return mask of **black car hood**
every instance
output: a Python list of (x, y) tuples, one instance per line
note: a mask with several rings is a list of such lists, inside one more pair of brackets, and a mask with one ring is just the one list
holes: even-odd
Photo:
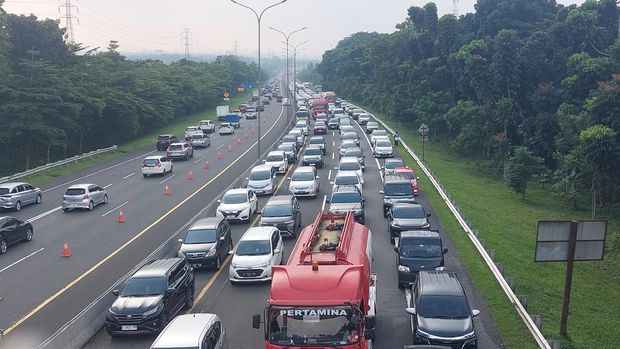
[(131, 297), (119, 296), (109, 309), (116, 314), (122, 315), (127, 314), (140, 314), (145, 312), (159, 305), (162, 301), (164, 295), (156, 295), (152, 296), (147, 296)]
[(423, 226), (427, 223), (427, 219), (425, 218), (394, 218), (392, 222), (394, 226), (396, 226), (400, 228), (411, 229), (417, 229), (422, 227)]
[(462, 336), (473, 331), (473, 323), (471, 317), (463, 319), (448, 319), (426, 318), (417, 315), (418, 327), (420, 330), (432, 335), (442, 337), (457, 337)]
[(198, 253), (207, 252), (211, 249), (216, 245), (216, 241), (211, 243), (207, 243), (187, 244), (183, 244), (180, 249), (180, 252), (187, 253)]
[(443, 262), (441, 257), (431, 258), (409, 258), (400, 256), (399, 263), (400, 265), (404, 265), (409, 267), (411, 271), (429, 270), (433, 270), (437, 267), (442, 266)]

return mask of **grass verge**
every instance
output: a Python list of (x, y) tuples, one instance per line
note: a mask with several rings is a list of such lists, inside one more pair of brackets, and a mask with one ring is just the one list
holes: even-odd
[[(196, 125), (200, 120), (209, 119), (216, 121), (216, 113), (215, 108), (207, 110), (179, 118), (169, 125), (140, 136), (134, 140), (124, 144), (120, 145), (116, 151), (98, 155), (68, 164), (50, 169), (18, 180), (28, 182), (36, 186), (46, 183), (56, 177), (75, 172), (118, 157), (124, 154), (151, 146), (153, 146), (157, 135), (170, 133), (179, 135), (183, 135), (185, 128), (190, 125)], [(233, 98), (226, 103), (231, 106), (236, 106), (245, 101), (249, 96), (249, 92)]]
[[(620, 331), (614, 330), (620, 327), (620, 255), (608, 250), (603, 262), (575, 262), (568, 328), (569, 335), (563, 338), (559, 334), (559, 328), (565, 272), (565, 263), (534, 263), (534, 253), (537, 221), (545, 219), (567, 220), (588, 218), (588, 211), (575, 211), (554, 197), (548, 188), (529, 186), (525, 200), (508, 189), (501, 178), (493, 177), (479, 171), (475, 163), (459, 157), (438, 145), (426, 143), (425, 162), (459, 206), (461, 211), (486, 242), (487, 249), (496, 251), (496, 260), (505, 263), (505, 274), (516, 279), (516, 293), (528, 295), (528, 313), (541, 315), (543, 320), (542, 330), (546, 337), (559, 339), (563, 348), (617, 348), (620, 341)], [(438, 195), (422, 172), (418, 169), (422, 187), (457, 247), (471, 275), (491, 310), (492, 315), (507, 346), (511, 348), (525, 348), (536, 347), (528, 332), (471, 243)], [(619, 244), (620, 213), (611, 211), (599, 216), (609, 220), (607, 246)], [(398, 126), (402, 138), (412, 147), (419, 150), (421, 145), (415, 130), (403, 129), (403, 125), (387, 122), (391, 127)], [(411, 166), (413, 161), (406, 156)]]

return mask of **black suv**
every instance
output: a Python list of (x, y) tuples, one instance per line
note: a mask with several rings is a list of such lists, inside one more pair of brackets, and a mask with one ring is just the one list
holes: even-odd
[(194, 302), (194, 273), (192, 267), (182, 258), (171, 258), (152, 261), (142, 267), (125, 282), (122, 291), (114, 290), (113, 294), (118, 297), (109, 309), (106, 318), (106, 330), (112, 336), (123, 334), (140, 334), (160, 332), (177, 313), (183, 309), (190, 309)]
[(383, 188), (380, 192), (383, 196), (383, 211), (384, 217), (388, 218), (388, 213), (392, 205), (398, 202), (403, 202), (416, 203), (411, 182), (409, 179), (401, 175), (386, 175), (384, 179)]
[(192, 267), (197, 268), (212, 268), (219, 270), (223, 261), (233, 249), (232, 235), (229, 223), (226, 219), (219, 217), (209, 217), (196, 221), (189, 229), (184, 238), (177, 240), (181, 245), (179, 249), (178, 257), (185, 257)]
[(157, 150), (160, 151), (166, 150), (170, 144), (175, 143), (179, 142), (178, 141), (177, 137), (175, 135), (171, 135), (167, 134), (169, 135), (160, 135), (157, 137), (156, 146)]
[(294, 238), (297, 236), (298, 231), (301, 226), (301, 213), (300, 206), (296, 197), (292, 195), (278, 195), (270, 198), (261, 211), (260, 220), (260, 226), (274, 226), (279, 230), (281, 234), (287, 234)]
[(324, 165), (323, 152), (320, 146), (316, 145), (312, 145), (307, 147), (304, 151), (302, 158), (302, 165), (307, 166), (311, 165), (317, 168), (323, 168)]
[(399, 202), (392, 205), (388, 212), (388, 224), (390, 235), (390, 240), (393, 244), (395, 238), (399, 237), (402, 231), (413, 230), (422, 230), (431, 228), (428, 219), (432, 214), (426, 212), (420, 203), (411, 203)]
[(414, 283), (420, 270), (443, 270), (444, 262), (444, 254), (448, 252), (447, 248), (443, 248), (442, 241), (438, 231), (422, 230), (415, 231), (403, 231), (394, 248), (397, 255), (398, 287), (401, 288)]
[(420, 271), (418, 279), (412, 288), (409, 306), (405, 311), (412, 316), (411, 327), (415, 344), (444, 345), (452, 348), (477, 349), (477, 340), (473, 318), (481, 313), (478, 309), (471, 310), (465, 293), (455, 273), (442, 271)]

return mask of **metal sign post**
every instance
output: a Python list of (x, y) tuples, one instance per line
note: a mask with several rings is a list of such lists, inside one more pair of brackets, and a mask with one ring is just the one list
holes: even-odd
[(428, 135), (429, 129), (427, 125), (423, 123), (422, 123), (419, 128), (418, 131), (421, 137), (422, 143), (422, 159), (424, 162), (425, 158), (425, 141), (428, 140)]
[(539, 221), (538, 224), (535, 257), (536, 262), (566, 261), (567, 262), (560, 327), (560, 335), (567, 336), (567, 326), (574, 265), (574, 261), (583, 261), (602, 260), (603, 258), (607, 227), (607, 220), (590, 220), (588, 221)]

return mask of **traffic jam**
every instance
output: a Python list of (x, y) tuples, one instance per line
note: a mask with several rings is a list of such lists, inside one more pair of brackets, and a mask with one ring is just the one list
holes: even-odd
[[(263, 161), (249, 170), (243, 186), (226, 190), (218, 200), (214, 215), (196, 220), (178, 240), (177, 257), (150, 261), (133, 274), (113, 293), (116, 299), (105, 314), (105, 331), (112, 337), (126, 338), (138, 334), (157, 335), (150, 348), (228, 348), (227, 334), (247, 330), (228, 328), (218, 314), (193, 312), (198, 295), (195, 274), (207, 269), (223, 274), (234, 287), (255, 283), (270, 289), (263, 313), (247, 314), (257, 337), (264, 336), (264, 348), (373, 348), (376, 335), (377, 311), (377, 277), (372, 268), (374, 254), (396, 254), (394, 271), (399, 282), (392, 287), (406, 290), (407, 304), (403, 303), (402, 314), (410, 317), (412, 344), (435, 345), (439, 348), (478, 348), (473, 318), (481, 312), (471, 308), (456, 273), (444, 269), (444, 246), (439, 232), (431, 226), (427, 210), (417, 199), (420, 190), (416, 173), (397, 155), (399, 136), (382, 129), (371, 114), (329, 92), (315, 92), (302, 85), (289, 87), (297, 89), (297, 105), (282, 97), (279, 79), (274, 81), (249, 101), (231, 111), (228, 106), (217, 107), (218, 124), (209, 120), (187, 127), (183, 138), (168, 133), (157, 137), (156, 149), (164, 153), (143, 158), (140, 171), (144, 177), (165, 176), (174, 171), (174, 161), (192, 159), (196, 148), (210, 148), (210, 134), (234, 135), (243, 118), (252, 119), (272, 100), (292, 109), (291, 129), (266, 154)], [(109, 202), (105, 189), (95, 184), (77, 184), (66, 189), (62, 204), (62, 210), (87, 209)], [(41, 202), (41, 191), (26, 183), (10, 183), (0, 186), (4, 206), (19, 210), (22, 205)], [(8, 217), (2, 226), (0, 253), (4, 253), (10, 244), (21, 240), (30, 241), (33, 235), (30, 223)], [(378, 214), (366, 212), (366, 200), (381, 196), (384, 229), (371, 231), (365, 224), (368, 216)], [(390, 240), (393, 251), (377, 251), (373, 246), (373, 236)], [(249, 226), (238, 240), (233, 237), (233, 227), (239, 223)], [(380, 176), (381, 188), (367, 185), (369, 176)], [(303, 213), (310, 210), (312, 218), (302, 222)], [(365, 154), (363, 148), (371, 149), (372, 154)]]

